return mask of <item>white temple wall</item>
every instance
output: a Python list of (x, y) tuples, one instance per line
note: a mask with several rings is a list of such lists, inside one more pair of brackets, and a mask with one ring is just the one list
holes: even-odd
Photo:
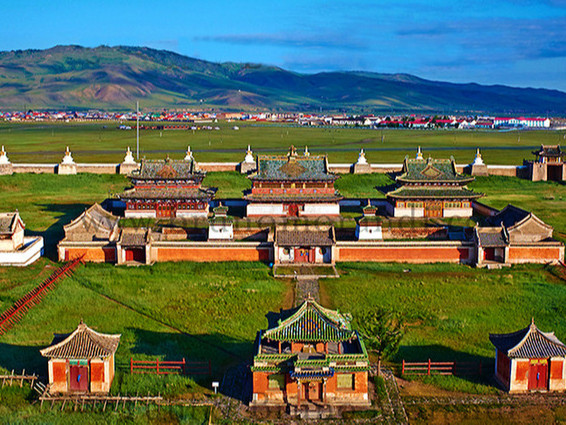
[(470, 208), (445, 208), (443, 211), (443, 217), (461, 217), (468, 218), (472, 216), (473, 214), (473, 210), (470, 206)]
[(283, 204), (259, 203), (249, 203), (246, 208), (246, 216), (262, 216), (264, 215), (285, 216), (286, 214), (283, 208)]
[(125, 213), (125, 218), (156, 218), (156, 211), (154, 210), (126, 210)]
[(340, 215), (340, 207), (338, 203), (311, 203), (309, 204), (305, 204), (303, 209), (300, 213), (301, 216), (318, 215)]

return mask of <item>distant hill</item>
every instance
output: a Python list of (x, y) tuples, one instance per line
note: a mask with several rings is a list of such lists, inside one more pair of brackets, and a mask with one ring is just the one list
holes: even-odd
[(0, 109), (80, 109), (131, 110), (137, 99), (144, 108), (213, 107), (224, 110), (323, 110), (422, 112), (472, 112), (552, 115), (563, 114), (566, 109), (566, 93), (554, 90), (509, 87), (500, 85), (458, 84), (426, 80), (407, 74), (383, 74), (367, 72), (327, 72), (312, 74), (296, 73), (272, 66), (244, 63), (215, 63), (192, 58), (167, 51), (140, 47), (108, 47), (86, 48), (78, 46), (57, 46), (52, 49), (0, 52)]

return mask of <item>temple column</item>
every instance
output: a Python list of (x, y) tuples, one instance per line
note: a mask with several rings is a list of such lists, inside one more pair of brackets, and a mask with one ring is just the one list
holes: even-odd
[(301, 386), (301, 382), (298, 378), (297, 383), (297, 407), (300, 408), (301, 402), (301, 393), (302, 389)]
[(282, 350), (282, 345), (280, 340), (278, 343), (278, 353), (281, 354)]
[(322, 387), (322, 392), (321, 397), (322, 403), (326, 403), (326, 389), (327, 379), (325, 378), (323, 378)]

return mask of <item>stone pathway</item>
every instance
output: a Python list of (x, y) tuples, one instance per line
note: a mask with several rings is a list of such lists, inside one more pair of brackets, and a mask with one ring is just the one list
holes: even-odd
[(297, 280), (295, 288), (295, 306), (301, 305), (309, 296), (315, 300), (316, 302), (320, 302), (319, 284), (318, 279), (306, 278), (297, 277)]
[(384, 379), (388, 397), (386, 400), (382, 400), (382, 404), (384, 408), (384, 414), (387, 423), (396, 424), (408, 424), (408, 418), (402, 401), (400, 395), (398, 386), (393, 373), (390, 369), (382, 366), (381, 371), (381, 375)]

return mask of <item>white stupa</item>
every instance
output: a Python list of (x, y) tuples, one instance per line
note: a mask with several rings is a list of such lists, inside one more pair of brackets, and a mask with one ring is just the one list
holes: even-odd
[(359, 156), (357, 162), (357, 164), (363, 165), (367, 164), (367, 159), (366, 159), (364, 150), (363, 147), (360, 151)]
[(484, 165), (484, 162), (479, 148), (477, 148), (476, 155), (471, 165)]
[(75, 163), (71, 153), (68, 146), (66, 147), (65, 156), (63, 157), (62, 164), (69, 165), (74, 165)]
[(8, 157), (4, 148), (4, 146), (1, 147), (0, 156), (0, 165), (6, 165), (10, 164), (9, 158)]
[(310, 152), (308, 150), (308, 146), (305, 146), (304, 156), (306, 157), (310, 156)]
[(126, 154), (123, 161), (124, 164), (136, 164), (136, 162), (131, 151), (129, 145), (127, 148)]
[(423, 155), (421, 149), (421, 147), (419, 146), (417, 151), (416, 158), (417, 160), (421, 160), (423, 159)]
[(193, 160), (193, 155), (190, 146), (188, 146), (185, 158), (184, 159), (185, 161), (189, 161)]
[(251, 148), (249, 144), (248, 146), (244, 162), (249, 163), (255, 163), (254, 157)]

